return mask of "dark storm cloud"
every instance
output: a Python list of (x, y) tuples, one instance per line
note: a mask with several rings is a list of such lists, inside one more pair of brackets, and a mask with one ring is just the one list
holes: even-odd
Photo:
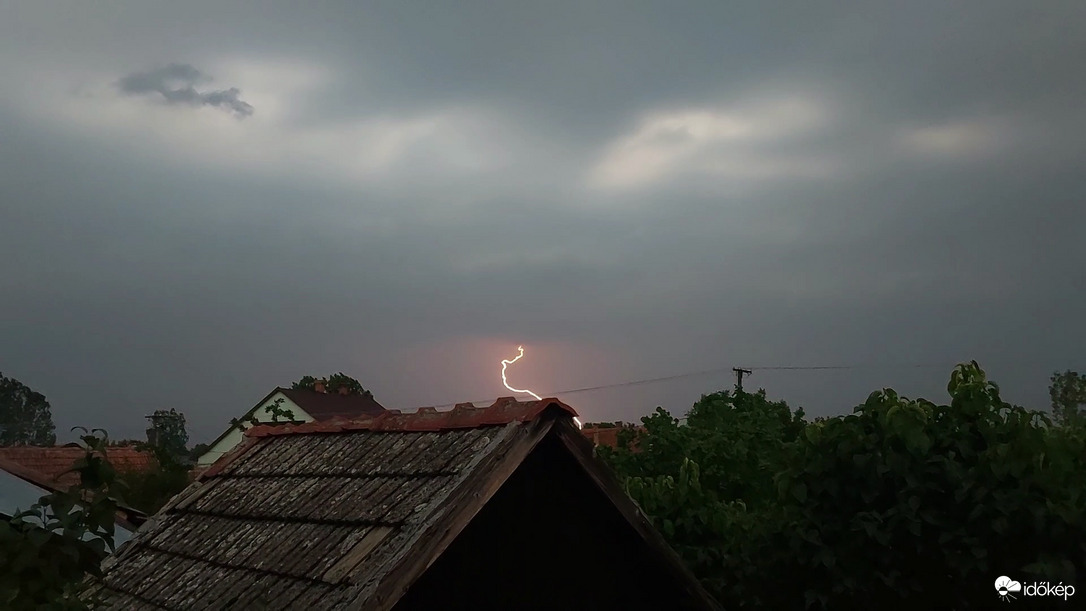
[[(11, 263), (0, 279), (0, 368), (48, 395), (60, 425), (103, 425), (119, 435), (137, 435), (149, 410), (174, 406), (188, 413), (194, 440), (205, 440), (274, 385), (320, 370), (353, 372), (394, 408), (469, 399), (502, 393), (488, 362), (459, 382), (440, 374), (468, 355), (423, 356), (427, 347), (467, 339), (591, 346), (607, 363), (569, 352), (579, 374), (551, 380), (532, 370), (532, 351), (519, 374), (547, 391), (738, 365), (861, 365), (845, 372), (757, 372), (749, 381), (818, 415), (846, 411), (880, 386), (940, 400), (952, 363), (976, 357), (1012, 400), (1041, 408), (1051, 370), (1082, 367), (1086, 297), (1080, 284), (1085, 209), (1086, 76), (1083, 2), (778, 3), (771, 9), (757, 3), (459, 3), (454, 10), (407, 3), (323, 3), (321, 10), (268, 1), (259, 13), (219, 2), (176, 3), (151, 10), (139, 2), (105, 16), (85, 2), (50, 8), (45, 2), (21, 4), (0, 26), (0, 56), (40, 59), (32, 79), (0, 79), (0, 99), (43, 103), (28, 84), (55, 73), (67, 83), (127, 72), (120, 90), (178, 105), (207, 105), (246, 115), (236, 89), (217, 90), (195, 67), (166, 63), (181, 56), (259, 99), (274, 98), (290, 60), (328, 69), (334, 78), (278, 97), (284, 129), (246, 146), (220, 147), (215, 134), (200, 133), (193, 156), (171, 145), (158, 157), (127, 146), (134, 133), (90, 132), (93, 118), (28, 120), (22, 107), (0, 106), (0, 260)], [(358, 150), (326, 136), (357, 120), (440, 119), (447, 108), (481, 109), (505, 119), (489, 132), (467, 128), (463, 138), (506, 165), (463, 175), (435, 169), (445, 150), (426, 141), (370, 181), (351, 181)], [(726, 374), (574, 396), (569, 401), (592, 418), (636, 418), (658, 403), (679, 411), (700, 395), (732, 383)], [(669, 149), (681, 151), (667, 171), (628, 190), (585, 187), (594, 167), (610, 153), (640, 162)], [(755, 121), (782, 98), (813, 102), (825, 116), (811, 129), (781, 132), (792, 116)], [(679, 123), (637, 141), (645, 120), (662, 117)], [(244, 166), (232, 158), (262, 147), (283, 152)], [(749, 125), (783, 135), (728, 139)], [(814, 177), (785, 169), (796, 163), (830, 168)], [(192, 163), (227, 148), (220, 165)], [(645, 179), (649, 173), (630, 161), (625, 176)], [(169, 67), (140, 72), (130, 58)]]
[(195, 85), (212, 80), (197, 69), (188, 64), (171, 64), (164, 67), (148, 71), (129, 74), (118, 81), (117, 86), (123, 93), (133, 95), (158, 94), (165, 103), (198, 107), (208, 106), (228, 111), (240, 118), (251, 116), (254, 111), (253, 106), (239, 98), (240, 90), (234, 87), (224, 90), (198, 91)]

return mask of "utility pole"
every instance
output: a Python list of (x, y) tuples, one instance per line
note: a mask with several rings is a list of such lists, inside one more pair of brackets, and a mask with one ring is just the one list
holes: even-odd
[(739, 368), (737, 367), (733, 369), (737, 376), (737, 382), (736, 386), (737, 392), (742, 392), (743, 388), (742, 384), (744, 375), (752, 375), (752, 371), (749, 369)]

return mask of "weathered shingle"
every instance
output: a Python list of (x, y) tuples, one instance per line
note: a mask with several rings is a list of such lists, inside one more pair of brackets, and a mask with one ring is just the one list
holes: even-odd
[[(519, 481), (531, 488), (547, 483), (552, 493), (576, 482), (589, 488), (573, 497), (576, 503), (593, 499), (606, 521), (624, 523), (627, 535), (635, 535), (675, 578), (685, 602), (675, 608), (712, 609), (705, 594), (617, 485), (605, 491), (595, 487), (602, 477), (591, 456), (591, 447), (573, 424), (574, 410), (554, 399), (523, 403), (507, 398), (483, 409), (461, 404), (451, 411), (387, 412), (373, 418), (251, 428), (245, 441), (154, 516), (128, 546), (104, 564), (105, 576), (98, 593), (118, 609), (390, 609), (457, 538), (494, 495), (506, 484), (538, 447), (564, 452), (566, 468), (580, 469), (580, 479), (564, 470), (567, 480), (547, 480), (551, 462), (539, 457)], [(505, 515), (514, 520), (529, 506), (520, 504)], [(613, 548), (619, 562), (627, 560), (623, 546)]]
[(511, 432), (539, 414), (549, 404), (521, 403), (506, 398), (487, 408), (460, 406), (446, 413), (426, 409), (416, 414), (388, 412), (367, 420), (322, 422), (296, 426), (259, 426), (250, 430), (244, 444), (167, 507), (110, 566), (101, 595), (171, 608), (214, 608), (262, 604), (269, 608), (298, 608), (313, 604), (323, 609), (332, 599), (356, 599), (361, 588), (374, 584), (374, 572), (389, 564), (417, 535), (416, 529), (441, 508), (440, 499), (448, 496), (484, 457), (501, 449), (501, 439), (513, 439)]

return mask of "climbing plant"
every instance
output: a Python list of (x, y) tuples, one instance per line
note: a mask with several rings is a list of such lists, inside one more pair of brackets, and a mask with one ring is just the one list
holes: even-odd
[[(288, 408), (282, 407), (283, 402), (283, 398), (278, 398), (264, 408), (264, 412), (270, 415), (272, 423), (298, 424), (303, 422), (295, 419), (293, 411)], [(230, 421), (233, 426), (237, 426), (244, 429), (246, 424), (253, 426), (260, 424), (266, 424), (268, 421), (257, 418), (255, 413), (241, 418), (234, 418)]]

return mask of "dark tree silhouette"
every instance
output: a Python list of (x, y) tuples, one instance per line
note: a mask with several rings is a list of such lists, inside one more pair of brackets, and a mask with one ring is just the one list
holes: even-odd
[(55, 428), (51, 416), (50, 405), (44, 396), (15, 379), (5, 377), (0, 372), (0, 446), (17, 445), (28, 445), (49, 446), (55, 443)]
[(1086, 375), (1068, 370), (1062, 373), (1054, 373), (1051, 379), (1051, 384), (1049, 388), (1053, 415), (1057, 422), (1066, 425), (1082, 423), (1086, 416), (1083, 410), (1086, 405)]

